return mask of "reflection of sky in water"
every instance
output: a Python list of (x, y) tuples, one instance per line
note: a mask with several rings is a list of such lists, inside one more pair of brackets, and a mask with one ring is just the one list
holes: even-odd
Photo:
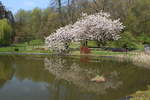
[(3, 100), (48, 100), (49, 91), (47, 90), (48, 84), (43, 82), (36, 83), (30, 80), (25, 80), (21, 81), (19, 80), (15, 77), (13, 77), (13, 79), (7, 82), (4, 87), (0, 89), (0, 100), (2, 99)]
[[(150, 70), (145, 69), (141, 68), (138, 68), (130, 63), (126, 62), (116, 62), (112, 60), (107, 59), (107, 60), (101, 58), (99, 62), (91, 61), (87, 63), (80, 62), (80, 59), (75, 59), (56, 57), (41, 58), (27, 57), (17, 57), (13, 58), (5, 57), (0, 57), (0, 72), (1, 70), (0, 76), (1, 80), (0, 81), (0, 100), (117, 100), (135, 92), (138, 90), (142, 90), (146, 88), (150, 81)], [(98, 75), (102, 75), (106, 78), (106, 82), (102, 83), (91, 82), (90, 80)], [(132, 81), (127, 79), (132, 76)]]

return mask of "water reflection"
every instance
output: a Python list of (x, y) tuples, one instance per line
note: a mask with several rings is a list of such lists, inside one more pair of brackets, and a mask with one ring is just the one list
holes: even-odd
[(12, 67), (12, 63), (7, 63), (12, 59), (0, 59), (0, 88), (4, 86), (4, 85), (9, 79), (10, 81), (14, 73), (14, 68)]
[[(46, 57), (40, 57), (6, 56), (0, 56), (0, 100), (57, 100), (118, 100), (131, 94), (137, 91), (137, 90), (141, 90), (146, 89), (147, 85), (150, 85), (150, 70), (145, 69), (136, 67), (132, 63), (128, 62), (120, 62), (107, 58), (102, 58), (95, 60), (88, 59), (88, 62), (84, 62), (79, 59), (74, 58), (70, 57), (58, 57), (54, 56)], [(95, 77), (97, 75), (102, 75), (106, 77), (107, 81), (102, 83), (90, 82), (91, 78)]]
[(0, 98), (3, 100), (32, 100), (30, 99), (35, 100), (41, 100), (43, 97), (43, 100), (47, 100), (50, 99), (46, 96), (49, 94), (49, 90), (48, 92), (47, 89), (48, 84), (43, 82), (35, 83), (33, 81), (29, 80), (25, 80), (21, 81), (19, 80), (15, 77), (13, 77), (12, 80), (8, 81), (5, 85), (0, 91)]
[(45, 58), (44, 63), (45, 61), (45, 69), (46, 69), (55, 76), (57, 80), (58, 80), (62, 79), (74, 84), (74, 85), (79, 86), (77, 87), (81, 89), (80, 90), (92, 92), (96, 92), (97, 93), (102, 94), (106, 93), (106, 89), (113, 88), (111, 89), (116, 89), (121, 85), (124, 83), (121, 81), (119, 81), (118, 74), (118, 72), (117, 71), (113, 71), (109, 73), (105, 76), (107, 80), (105, 81), (107, 82), (99, 83), (89, 81), (93, 78), (91, 77), (93, 77), (97, 75), (101, 75), (105, 73), (100, 73), (99, 69), (81, 68), (79, 63), (77, 63), (74, 61), (68, 65), (67, 59), (63, 59), (59, 57), (55, 57), (53, 58), (49, 58), (51, 59)]

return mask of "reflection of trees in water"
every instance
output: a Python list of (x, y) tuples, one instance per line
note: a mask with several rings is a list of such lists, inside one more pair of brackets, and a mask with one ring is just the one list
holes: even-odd
[(9, 79), (10, 81), (14, 73), (14, 70), (12, 66), (11, 67), (12, 63), (11, 59), (1, 58), (0, 59), (0, 87), (2, 87)]
[[(58, 97), (59, 98), (68, 98), (66, 97), (72, 98), (76, 98), (74, 99), (66, 99), (69, 100), (87, 100), (87, 99), (83, 99), (85, 95), (88, 99), (90, 93), (91, 99), (94, 98), (93, 100), (99, 100), (99, 95), (95, 94), (97, 93), (101, 93), (100, 96), (104, 100), (110, 100), (114, 98), (113, 100), (117, 100), (117, 98), (120, 98), (133, 93), (139, 90), (147, 89), (146, 88), (146, 86), (150, 84), (150, 70), (149, 70), (142, 68), (138, 68), (132, 64), (127, 62), (116, 62), (113, 60), (109, 60), (108, 58), (104, 59), (100, 58), (99, 60), (94, 60), (84, 63), (80, 62), (80, 59), (76, 59), (71, 57), (65, 57), (61, 58), (56, 56), (47, 58), (35, 57), (21, 57), (15, 56), (17, 57), (0, 57), (0, 82), (1, 86), (5, 84), (8, 79), (9, 81), (12, 77), (15, 70), (15, 72), (14, 76), (18, 78), (16, 79), (23, 80), (32, 80), (34, 84), (35, 83), (39, 83), (39, 82), (49, 84), (44, 88), (48, 89), (49, 93), (49, 97), (53, 100), (57, 100)], [(104, 75), (107, 79), (108, 80), (104, 83), (98, 83), (92, 82), (89, 80), (97, 75)], [(5, 81), (1, 80), (2, 78), (7, 79)], [(82, 99), (78, 99), (79, 95)], [(107, 93), (108, 94), (103, 94), (103, 93)], [(1, 77), (4, 75), (5, 77)], [(123, 84), (120, 83), (123, 82)]]
[[(79, 59), (73, 59), (70, 57), (62, 57), (64, 58), (56, 57), (48, 57), (50, 58), (45, 58), (45, 69), (46, 69), (55, 76), (57, 80), (53, 82), (57, 82), (53, 84), (53, 85), (57, 87), (52, 88), (58, 92), (62, 90), (60, 87), (62, 83), (59, 81), (64, 81), (63, 84), (64, 85), (65, 80), (68, 81), (67, 88), (67, 89), (71, 89), (71, 94), (75, 94), (72, 90), (72, 85), (69, 86), (69, 84), (73, 84), (73, 87), (79, 87), (74, 91), (78, 91), (80, 94), (83, 90), (84, 91), (83, 93), (91, 92), (95, 93), (95, 92), (100, 94), (100, 98), (103, 98), (103, 100), (112, 100), (110, 99), (116, 100), (136, 92), (136, 91), (146, 89), (147, 85), (149, 85), (150, 83), (150, 70), (145, 69), (143, 68), (139, 68), (127, 61), (123, 62), (117, 61), (111, 58), (112, 59), (106, 58), (101, 58), (93, 61), (93, 60), (88, 63), (81, 63)], [(99, 75), (104, 75), (107, 79), (108, 80), (104, 83), (98, 83), (90, 82), (89, 80), (98, 74)], [(98, 99), (93, 99), (96, 100), (100, 100)], [(79, 93), (77, 96), (78, 97)], [(76, 97), (75, 95), (74, 98)], [(92, 96), (95, 97), (97, 96)]]
[(45, 69), (46, 69), (51, 73), (54, 75), (55, 75), (56, 79), (61, 80), (61, 79), (66, 80), (71, 83), (75, 84), (77, 87), (82, 88), (82, 90), (90, 91), (100, 93), (105, 93), (106, 91), (106, 89), (110, 88), (115, 89), (119, 87), (122, 83), (118, 78), (118, 73), (115, 71), (110, 72), (106, 77), (106, 82), (100, 83), (92, 82), (89, 80), (98, 74), (102, 74), (103, 73), (98, 73), (101, 71), (96, 71), (99, 69), (94, 69), (96, 70), (89, 68), (84, 68), (80, 67), (80, 64), (74, 61), (73, 60), (70, 64), (70, 60), (68, 63), (68, 60), (63, 58), (63, 59), (59, 57), (54, 57), (49, 59), (47, 58), (45, 58)]
[(26, 56), (28, 57), (17, 57), (15, 58), (16, 68), (15, 76), (20, 80), (32, 80), (34, 82), (45, 82), (49, 83), (52, 82), (53, 78), (51, 74), (43, 68), (43, 58), (37, 57), (32, 57), (28, 56), (30, 57)]

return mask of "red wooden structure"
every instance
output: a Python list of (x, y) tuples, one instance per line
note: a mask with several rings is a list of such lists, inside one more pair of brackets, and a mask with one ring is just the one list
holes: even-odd
[(82, 46), (80, 49), (80, 53), (87, 54), (91, 53), (91, 51), (88, 47)]

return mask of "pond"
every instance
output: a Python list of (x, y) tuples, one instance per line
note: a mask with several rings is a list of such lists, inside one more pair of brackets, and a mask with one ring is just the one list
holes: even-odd
[[(51, 56), (47, 57), (25, 56), (8, 56), (0, 56), (0, 100), (123, 100), (123, 98), (139, 90), (145, 90), (150, 83), (150, 70), (135, 66), (135, 65), (128, 61), (117, 60), (111, 57), (99, 57), (95, 58), (85, 57), (67, 57)], [(104, 82), (94, 82), (90, 80), (97, 75), (104, 76), (107, 80)]]

